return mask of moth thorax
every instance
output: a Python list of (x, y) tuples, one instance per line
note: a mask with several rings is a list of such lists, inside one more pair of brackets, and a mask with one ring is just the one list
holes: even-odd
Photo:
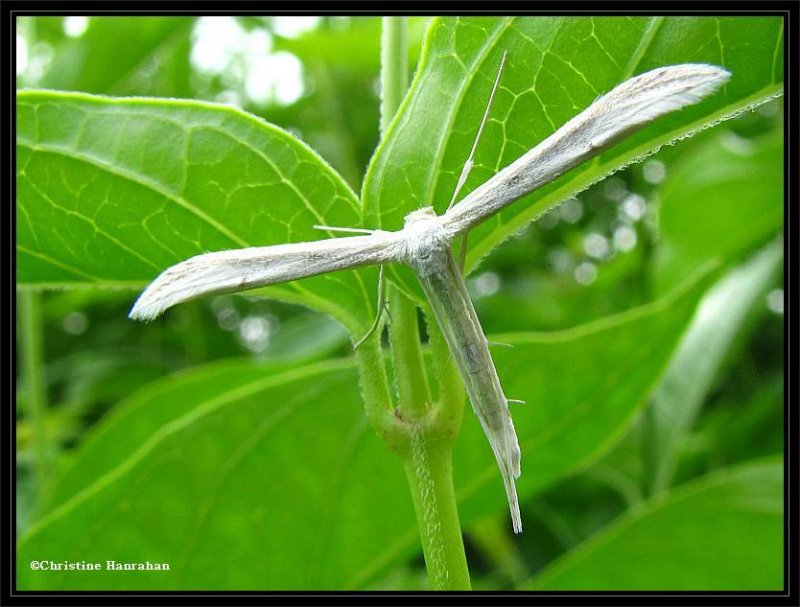
[(432, 207), (425, 207), (409, 213), (405, 218), (403, 231), (404, 239), (404, 255), (407, 261), (413, 265), (421, 261), (422, 263), (436, 253), (447, 250), (450, 244), (451, 236), (441, 222), (441, 218), (436, 215)]

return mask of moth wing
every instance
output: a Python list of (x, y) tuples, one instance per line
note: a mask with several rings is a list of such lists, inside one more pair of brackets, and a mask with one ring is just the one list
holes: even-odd
[(173, 305), (209, 294), (217, 294), (277, 284), (333, 271), (394, 261), (393, 253), (397, 239), (394, 233), (377, 231), (369, 235), (330, 239), (311, 242), (296, 243), (222, 251), (198, 255), (175, 265), (162, 272), (142, 293), (130, 311), (129, 317), (138, 320), (152, 320)]
[(464, 232), (530, 192), (562, 175), (579, 164), (595, 156), (616, 142), (663, 115), (696, 103), (715, 91), (729, 79), (730, 73), (717, 66), (702, 64), (682, 64), (658, 68), (629, 79), (599, 98), (543, 141), (481, 185), (445, 213), (444, 221), (453, 234)]

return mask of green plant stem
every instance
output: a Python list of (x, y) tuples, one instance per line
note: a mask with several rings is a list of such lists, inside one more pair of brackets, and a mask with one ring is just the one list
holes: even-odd
[(390, 287), (389, 306), (391, 321), (389, 327), (398, 393), (400, 413), (404, 419), (411, 420), (423, 418), (429, 412), (432, 401), (422, 354), (417, 317), (417, 309), (413, 302), (396, 289)]
[(320, 97), (325, 103), (324, 108), (327, 114), (327, 118), (335, 137), (338, 162), (337, 169), (352, 187), (357, 188), (362, 175), (354, 148), (351, 134), (347, 131), (345, 114), (343, 110), (339, 92), (333, 81), (327, 62), (320, 60), (309, 60), (309, 64), (314, 73), (315, 79), (320, 89)]
[(448, 346), (440, 329), (431, 312), (427, 311), (426, 316), (429, 344), (434, 369), (438, 384), (438, 409), (437, 413), (441, 425), (448, 428), (454, 439), (460, 428), (463, 416), (465, 400), (465, 388)]
[(397, 430), (394, 423), (393, 407), (382, 349), (380, 331), (375, 331), (355, 352), (356, 361), (358, 366), (360, 385), (362, 397), (365, 403), (367, 416), (376, 432), (389, 447), (399, 452), (402, 447), (402, 438), (398, 436)]
[[(452, 475), (452, 450), (460, 419), (459, 415), (453, 416), (452, 377), (446, 373), (440, 380), (440, 403), (433, 408), (421, 348), (416, 305), (396, 288), (389, 291), (391, 343), (399, 401), (395, 426), (402, 435), (397, 451), (403, 460), (417, 519), (430, 588), (436, 590), (469, 590), (471, 586), (459, 520)], [(385, 134), (399, 106), (408, 85), (407, 52), (407, 27), (405, 18), (385, 17), (383, 21), (381, 86), (381, 132)]]
[(41, 513), (41, 506), (50, 491), (52, 467), (49, 440), (46, 424), (47, 406), (43, 367), (43, 345), (41, 303), (39, 293), (25, 290), (18, 293), (18, 315), (20, 323), (20, 339), (19, 344), (22, 382), (28, 393), (28, 409), (24, 412), (30, 419), (32, 427), (37, 488), (36, 511)]
[(452, 443), (447, 436), (443, 441), (440, 432), (429, 432), (426, 428), (417, 426), (412, 432), (409, 453), (405, 463), (406, 474), (412, 494), (424, 555), (430, 588), (434, 590), (471, 590), (471, 585), (458, 515), (452, 476)]
[(405, 17), (383, 17), (382, 22), (381, 65), (381, 107), (380, 120), (381, 134), (385, 133), (397, 110), (408, 87), (407, 38), (407, 21)]

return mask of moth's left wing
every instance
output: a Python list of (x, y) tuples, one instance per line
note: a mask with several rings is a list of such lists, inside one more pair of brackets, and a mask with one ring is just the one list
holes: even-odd
[(173, 305), (208, 294), (217, 294), (265, 286), (339, 270), (394, 261), (396, 256), (397, 233), (377, 231), (369, 235), (338, 238), (309, 242), (229, 250), (198, 255), (167, 269), (148, 286), (135, 303), (129, 314), (130, 319), (152, 320)]
[(514, 533), (522, 533), (522, 523), (515, 481), (520, 475), (520, 448), (508, 405), (508, 400), (504, 393), (488, 347), (488, 343), (458, 267), (448, 247), (431, 251), (427, 257), (412, 258), (410, 262), (426, 294), (432, 310), (464, 382), (470, 401), (490, 444), (500, 470), (508, 500)]

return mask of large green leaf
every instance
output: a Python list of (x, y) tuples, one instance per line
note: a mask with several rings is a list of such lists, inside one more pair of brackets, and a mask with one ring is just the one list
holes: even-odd
[[(734, 340), (752, 328), (752, 323), (746, 323), (747, 317), (765, 309), (764, 300), (768, 291), (774, 287), (782, 266), (783, 254), (783, 243), (779, 241), (767, 247), (752, 259), (731, 271), (708, 293), (699, 306), (694, 320), (684, 336), (665, 376), (654, 395), (648, 414), (647, 448), (650, 480), (655, 491), (665, 490), (671, 482), (684, 440), (713, 384)], [(781, 400), (777, 397), (773, 404), (776, 412), (780, 410)]]
[[(359, 395), (355, 366), (348, 360), (293, 368), (240, 362), (211, 365), (160, 382), (130, 398), (98, 428), (55, 489), (52, 507), (21, 541), (18, 554), (21, 564), (33, 559), (170, 562), (172, 573), (40, 572), (19, 568), (19, 588), (226, 588), (362, 588), (387, 569), (412, 555), (419, 544), (413, 510), (400, 464), (368, 427)], [(591, 325), (555, 334), (501, 336), (517, 346), (505, 354), (498, 352), (497, 362), (508, 392), (529, 402), (514, 412), (523, 451), (520, 496), (527, 497), (600, 454), (630, 423), (661, 373), (708, 280), (694, 279), (659, 302)], [(483, 514), (508, 513), (496, 464), (477, 421), (470, 414), (456, 443), (455, 480), (463, 523)], [(569, 372), (570, 382), (553, 380)]]
[[(339, 69), (359, 70), (373, 77), (380, 70), (381, 34), (382, 23), (380, 17), (370, 18), (360, 17), (351, 20), (345, 28), (335, 24), (325, 24), (294, 38), (276, 37), (275, 48), (290, 51), (300, 58), (306, 64), (324, 63)], [(409, 65), (413, 66), (418, 59), (427, 19), (423, 17), (411, 17), (407, 19), (408, 31), (408, 53)]]
[(682, 279), (687, 269), (717, 255), (731, 264), (781, 233), (783, 224), (783, 133), (779, 130), (759, 140), (746, 140), (728, 132), (723, 132), (693, 149), (672, 167), (662, 190), (659, 211), (659, 239), (655, 254), (655, 271), (656, 287), (659, 292), (666, 292)]
[(178, 17), (114, 17), (95, 16), (90, 18), (86, 31), (78, 39), (52, 35), (60, 29), (62, 18), (44, 17), (23, 17), (19, 26), (28, 29), (30, 42), (41, 42), (52, 47), (52, 61), (36, 84), (45, 88), (120, 95), (133, 93), (166, 96), (186, 96), (189, 92), (189, 69), (190, 33), (196, 18)]
[(779, 590), (783, 589), (783, 466), (779, 460), (769, 459), (720, 471), (676, 489), (673, 493), (648, 503), (642, 510), (629, 514), (550, 566), (526, 586), (533, 590), (654, 590), (717, 591)]
[[(780, 233), (783, 223), (783, 148), (782, 133), (780, 129), (758, 140), (746, 140), (726, 131), (708, 138), (673, 165), (661, 192), (658, 245), (655, 250), (654, 274), (657, 292), (665, 292), (680, 280), (686, 270), (711, 258), (719, 258), (731, 266)], [(690, 329), (685, 336), (665, 378), (655, 395), (648, 423), (649, 480), (657, 492), (667, 488), (674, 472), (683, 440), (691, 426), (735, 340), (741, 339), (752, 327), (746, 318), (764, 309), (763, 300), (768, 290), (774, 287), (781, 265), (782, 241), (771, 243), (758, 255), (730, 271), (704, 300)]]
[[(482, 117), (503, 52), (508, 51), (507, 65), (463, 196), (545, 138), (604, 92), (632, 76), (660, 66), (689, 62), (704, 62), (723, 66), (734, 74), (724, 89), (699, 104), (664, 117), (618, 145), (506, 209), (471, 231), (467, 268), (471, 268), (498, 243), (559, 202), (658, 147), (780, 93), (783, 79), (782, 24), (781, 18), (743, 17), (519, 17), (511, 18), (441, 18), (431, 22), (417, 75), (406, 99), (371, 163), (362, 193), (367, 211), (380, 226), (397, 230), (408, 211), (431, 204), (441, 213), (446, 208)], [(418, 290), (406, 272), (402, 274), (408, 290)]]
[[(79, 94), (31, 91), (18, 93), (18, 225), (18, 284), (35, 287), (69, 287), (82, 286), (142, 288), (162, 270), (193, 255), (209, 251), (319, 239), (333, 236), (312, 227), (316, 224), (350, 226), (361, 224), (360, 206), (353, 192), (312, 150), (281, 129), (230, 107), (187, 101), (106, 98)], [(331, 274), (269, 289), (273, 296), (324, 310), (358, 332), (368, 323), (374, 298), (375, 271), (368, 270)]]

